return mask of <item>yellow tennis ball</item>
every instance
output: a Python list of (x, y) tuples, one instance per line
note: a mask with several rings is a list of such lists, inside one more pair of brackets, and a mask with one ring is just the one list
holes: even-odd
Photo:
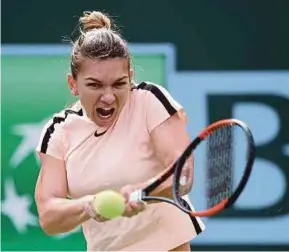
[(116, 218), (120, 216), (124, 213), (126, 205), (125, 204), (125, 198), (120, 194), (114, 191), (110, 190), (106, 190), (96, 194), (93, 201), (93, 206), (97, 213), (98, 213), (102, 216), (107, 219), (111, 219)]

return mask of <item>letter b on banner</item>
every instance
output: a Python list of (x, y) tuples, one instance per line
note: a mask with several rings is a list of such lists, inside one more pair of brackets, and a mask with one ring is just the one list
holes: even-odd
[[(254, 129), (254, 134), (256, 145), (256, 160), (252, 176), (253, 182), (248, 184), (248, 195), (251, 194), (250, 198), (246, 197), (252, 202), (252, 206), (248, 201), (240, 205), (237, 204), (232, 208), (222, 214), (216, 216), (216, 218), (230, 217), (257, 218), (272, 217), (289, 213), (289, 157), (287, 152), (289, 141), (289, 99), (277, 95), (261, 94), (207, 94), (209, 124), (222, 118), (238, 118), (242, 117), (248, 123), (250, 128)], [(271, 182), (275, 179), (274, 183)]]

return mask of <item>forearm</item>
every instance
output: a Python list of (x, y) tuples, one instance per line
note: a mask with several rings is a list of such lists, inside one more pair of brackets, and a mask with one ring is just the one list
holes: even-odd
[[(185, 179), (186, 180), (179, 184), (179, 195), (184, 195), (188, 193), (191, 189), (193, 182), (193, 159), (189, 158), (185, 164), (182, 170), (181, 180)], [(172, 198), (172, 192), (173, 180), (172, 176), (169, 178), (160, 185), (152, 192), (149, 194), (152, 196), (159, 196), (168, 198)], [(150, 180), (138, 185), (138, 188), (142, 189), (143, 188), (144, 188), (153, 182), (154, 179)]]
[[(164, 182), (155, 189), (155, 190), (150, 193), (150, 196), (158, 196), (162, 197), (171, 198), (172, 196), (172, 178), (169, 178), (168, 180)], [(146, 182), (141, 185), (142, 187), (140, 188), (142, 188), (146, 187), (149, 183), (150, 182)]]
[(71, 199), (52, 198), (43, 203), (39, 210), (39, 216), (40, 224), (42, 228), (46, 233), (51, 235), (68, 232), (72, 230), (90, 218), (88, 214), (85, 209), (88, 203), (92, 198), (94, 196), (87, 196), (77, 199)]

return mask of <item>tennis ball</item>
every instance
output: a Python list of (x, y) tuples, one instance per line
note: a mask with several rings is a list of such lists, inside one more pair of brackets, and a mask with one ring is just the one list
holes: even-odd
[(110, 190), (106, 190), (96, 194), (93, 201), (93, 206), (96, 212), (100, 214), (102, 216), (107, 219), (111, 219), (116, 218), (120, 216), (124, 213), (126, 205), (125, 204), (125, 198), (120, 194), (114, 191)]

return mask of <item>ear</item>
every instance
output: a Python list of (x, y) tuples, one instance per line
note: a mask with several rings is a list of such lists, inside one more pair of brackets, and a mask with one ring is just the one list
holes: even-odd
[(76, 81), (70, 73), (67, 76), (67, 81), (72, 95), (76, 96), (78, 95), (77, 84), (76, 86)]
[(134, 72), (132, 68), (131, 68), (129, 72), (129, 77), (132, 82), (134, 76)]

